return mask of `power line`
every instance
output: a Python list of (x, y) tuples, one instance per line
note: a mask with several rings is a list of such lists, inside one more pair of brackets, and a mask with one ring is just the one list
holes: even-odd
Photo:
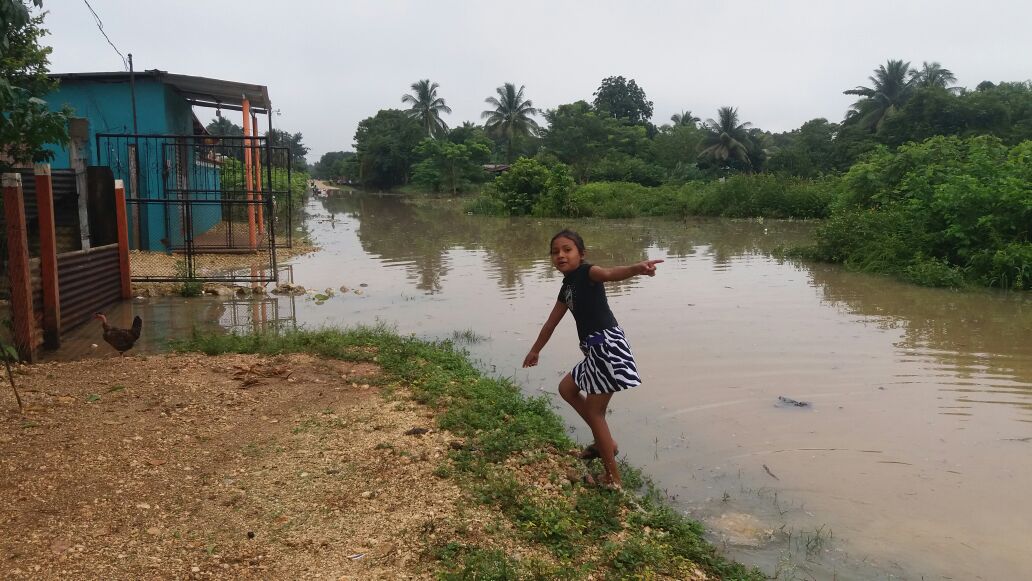
[(130, 67), (127, 60), (111, 40), (104, 30), (102, 21), (90, 4), (87, 0), (83, 0), (85, 4), (95, 18), (97, 27), (108, 43), (120, 57), (123, 61), (124, 67), (128, 71)]

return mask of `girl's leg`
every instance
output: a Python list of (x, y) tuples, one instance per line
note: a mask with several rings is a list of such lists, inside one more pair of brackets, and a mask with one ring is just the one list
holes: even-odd
[(606, 470), (609, 482), (617, 485), (621, 483), (617, 465), (615, 460), (616, 444), (611, 435), (606, 419), (606, 412), (612, 394), (585, 395), (577, 386), (569, 373), (560, 382), (559, 391), (564, 400), (572, 406), (586, 423), (591, 430), (594, 438), (594, 444)]
[(561, 381), (559, 385), (559, 392), (561, 396), (567, 403), (573, 407), (584, 421), (590, 425), (589, 418), (587, 414), (586, 400), (585, 396), (576, 385), (571, 374), (567, 373)]
[(606, 413), (612, 394), (592, 394), (585, 396), (584, 407), (586, 414), (582, 414), (593, 434), (595, 443), (607, 474), (607, 479), (610, 484), (621, 486), (621, 481), (615, 457), (616, 444), (610, 432), (606, 418)]

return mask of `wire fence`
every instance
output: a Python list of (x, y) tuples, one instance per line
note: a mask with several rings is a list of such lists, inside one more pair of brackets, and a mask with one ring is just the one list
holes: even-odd
[(276, 248), (293, 246), (294, 201), (291, 195), (292, 166), (288, 148), (270, 146), (264, 137), (97, 134), (96, 164), (110, 167), (115, 178), (123, 181), (126, 192), (131, 268), (134, 280), (149, 281), (211, 280), (261, 282), (275, 280)]

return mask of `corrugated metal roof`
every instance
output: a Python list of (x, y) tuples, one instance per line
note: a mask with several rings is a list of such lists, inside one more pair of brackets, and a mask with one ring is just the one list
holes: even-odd
[[(268, 110), (271, 106), (267, 86), (194, 76), (174, 74), (154, 69), (134, 73), (139, 78), (150, 78), (171, 86), (189, 100), (199, 101), (203, 104), (221, 104), (241, 106), (245, 95), (252, 106)], [(63, 81), (85, 80), (120, 82), (129, 83), (130, 73), (124, 71), (109, 72), (57, 73), (48, 76)]]

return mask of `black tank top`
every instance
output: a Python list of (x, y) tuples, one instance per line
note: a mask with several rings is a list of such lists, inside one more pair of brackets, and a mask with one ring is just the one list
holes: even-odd
[(573, 314), (577, 327), (579, 339), (582, 341), (592, 333), (619, 325), (608, 304), (604, 284), (600, 282), (595, 282), (590, 279), (589, 272), (592, 265), (584, 261), (576, 270), (564, 276), (563, 283), (558, 296), (558, 300), (564, 303)]

